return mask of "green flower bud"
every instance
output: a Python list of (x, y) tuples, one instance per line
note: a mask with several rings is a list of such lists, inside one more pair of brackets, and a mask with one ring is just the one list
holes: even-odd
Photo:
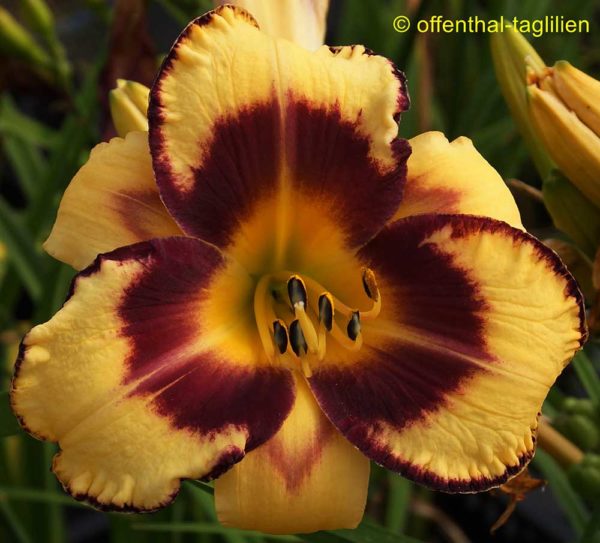
[(584, 457), (581, 463), (573, 465), (569, 468), (567, 473), (572, 486), (579, 493), (588, 500), (593, 501), (600, 499), (600, 456), (589, 454)]
[(587, 416), (580, 414), (574, 414), (570, 415), (565, 415), (558, 417), (554, 422), (555, 427), (569, 439), (582, 449), (587, 450), (595, 449), (600, 443), (600, 431), (596, 422)]
[(597, 415), (597, 413), (594, 404), (590, 399), (586, 398), (582, 398), (568, 397), (563, 402), (562, 408), (566, 413), (571, 414), (576, 414), (583, 415), (593, 420)]
[(554, 170), (544, 181), (542, 188), (544, 202), (556, 226), (570, 237), (588, 256), (593, 257), (600, 242), (600, 210), (593, 204), (558, 170)]
[(491, 34), (490, 41), (493, 62), (497, 78), (504, 96), (513, 118), (522, 136), (534, 162), (542, 178), (546, 177), (554, 167), (530, 120), (527, 101), (527, 77), (528, 73), (542, 74), (546, 68), (545, 63), (525, 38), (516, 30), (512, 27), (507, 27), (504, 32)]

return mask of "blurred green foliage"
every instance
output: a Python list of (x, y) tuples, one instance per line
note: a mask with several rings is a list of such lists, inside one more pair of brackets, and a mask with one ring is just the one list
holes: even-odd
[[(41, 248), (54, 220), (61, 195), (74, 174), (106, 131), (107, 110), (101, 93), (103, 69), (106, 65), (112, 12), (110, 3), (102, 0), (79, 2), (51, 2), (52, 10), (41, 0), (8, 3), (13, 10), (0, 9), (0, 270), (0, 541), (61, 543), (67, 540), (66, 521), (92, 514), (63, 493), (49, 469), (56, 446), (36, 441), (18, 429), (9, 409), (7, 392), (20, 336), (29, 325), (47, 320), (62, 304), (74, 271), (46, 255)], [(600, 76), (600, 7), (596, 0), (517, 0), (491, 1), (459, 0), (387, 1), (339, 0), (331, 5), (328, 44), (362, 43), (393, 60), (407, 73), (413, 108), (401, 118), (400, 133), (406, 138), (427, 130), (442, 130), (450, 138), (466, 134), (505, 179), (518, 178), (537, 188), (541, 183), (500, 93), (492, 65), (486, 34), (419, 34), (413, 30), (401, 35), (392, 30), (392, 21), (398, 14), (410, 14), (413, 21), (439, 14), (456, 19), (477, 15), (482, 18), (515, 17), (534, 19), (550, 14), (591, 20), (592, 32), (584, 35), (547, 35), (531, 41), (547, 63), (564, 58), (593, 75)], [(345, 541), (386, 543), (447, 538), (457, 528), (450, 518), (436, 516), (435, 495), (374, 466), (367, 518), (359, 530), (286, 537), (267, 536), (223, 528), (216, 522), (210, 486), (186, 482), (173, 506), (150, 516), (103, 514), (112, 543), (159, 542), (179, 543), (184, 541), (242, 543), (274, 540), (341, 543)], [(543, 409), (549, 415), (572, 421), (575, 415), (597, 430), (600, 395), (597, 367), (599, 350), (591, 349), (553, 390)], [(544, 452), (539, 452), (533, 464), (547, 481), (578, 542), (594, 542), (600, 523), (600, 508), (574, 489), (565, 470)], [(148, 3), (153, 27), (167, 29), (155, 38), (161, 54), (185, 24), (211, 7), (208, 0), (153, 0)], [(518, 192), (517, 197), (527, 227), (540, 235), (559, 237), (541, 203)], [(8, 13), (20, 26), (9, 41), (1, 26)], [(577, 443), (591, 454), (599, 453), (598, 440), (587, 435)], [(88, 27), (102, 37), (97, 44), (78, 46)], [(582, 396), (589, 412), (575, 412), (568, 395)], [(577, 422), (563, 429), (577, 441)]]

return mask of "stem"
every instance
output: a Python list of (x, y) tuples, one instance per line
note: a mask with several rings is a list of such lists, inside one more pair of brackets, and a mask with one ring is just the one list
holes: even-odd
[(566, 467), (579, 463), (584, 458), (584, 452), (580, 449), (555, 429), (553, 428), (545, 417), (540, 417), (537, 434), (538, 445), (553, 457), (561, 466)]

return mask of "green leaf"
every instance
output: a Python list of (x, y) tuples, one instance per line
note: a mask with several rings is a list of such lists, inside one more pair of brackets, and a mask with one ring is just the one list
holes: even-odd
[(586, 527), (581, 539), (581, 543), (597, 543), (598, 539), (598, 534), (600, 534), (600, 503), (596, 504), (591, 518)]
[(20, 218), (10, 207), (4, 199), (0, 199), (0, 240), (5, 243), (9, 260), (14, 266), (33, 300), (37, 302), (41, 297), (43, 290), (42, 269), (40, 256), (35, 249), (35, 243)]
[(33, 543), (33, 539), (29, 535), (22, 522), (7, 502), (0, 500), (0, 512), (4, 518), (15, 538), (14, 541), (21, 543)]
[(201, 490), (208, 494), (213, 495), (214, 495), (214, 491), (213, 487), (206, 483), (200, 481), (194, 480), (186, 480), (185, 483)]
[(20, 112), (9, 95), (5, 94), (0, 100), (0, 134), (4, 136), (12, 136), (30, 144), (44, 148), (50, 148), (54, 143), (57, 135), (55, 131), (32, 118)]
[(583, 533), (587, 518), (587, 511), (581, 499), (571, 486), (566, 474), (550, 455), (539, 448), (533, 460), (533, 465), (539, 469), (547, 480), (552, 491), (569, 520), (572, 526), (579, 536)]
[[(194, 512), (194, 518), (196, 522), (203, 522), (207, 519), (213, 523), (217, 523), (217, 517), (215, 512), (213, 495), (214, 493), (213, 488), (206, 484), (197, 481), (193, 481), (194, 484), (187, 484), (185, 487), (192, 504), (192, 508)], [(241, 533), (230, 531), (223, 534), (223, 539), (228, 543), (246, 543), (247, 539)], [(252, 539), (258, 543), (264, 540), (256, 537)]]
[(64, 494), (56, 492), (52, 492), (30, 488), (13, 487), (5, 486), (0, 486), (0, 501), (4, 500), (29, 502), (33, 503), (37, 502), (45, 504), (52, 504), (84, 508), (88, 507), (83, 503), (78, 501)]
[(134, 530), (160, 532), (208, 534), (219, 534), (223, 535), (232, 534), (238, 534), (250, 538), (262, 538), (274, 541), (282, 541), (297, 542), (303, 540), (296, 536), (286, 536), (263, 534), (261, 533), (225, 527), (215, 523), (192, 522), (173, 523), (140, 523), (131, 525)]
[(2, 391), (0, 394), (0, 437), (4, 437), (17, 434), (20, 430), (20, 427), (16, 418), (10, 406), (9, 391)]
[(580, 351), (575, 356), (573, 360), (573, 366), (578, 377), (590, 398), (596, 407), (600, 407), (600, 378), (590, 360), (584, 351)]
[(317, 532), (313, 534), (305, 534), (299, 537), (304, 541), (318, 543), (340, 543), (346, 541), (354, 543), (420, 543), (419, 540), (400, 534), (394, 533), (368, 520), (364, 520), (357, 528), (352, 530), (348, 529), (329, 531)]
[(3, 150), (7, 158), (19, 181), (19, 185), (29, 200), (34, 196), (42, 178), (46, 165), (38, 149), (29, 143), (16, 137), (10, 136), (6, 136), (3, 142)]
[(395, 533), (400, 533), (404, 530), (408, 516), (408, 509), (410, 501), (412, 487), (412, 483), (408, 480), (392, 472), (387, 472), (388, 482), (389, 488), (387, 500), (385, 522), (387, 529)]

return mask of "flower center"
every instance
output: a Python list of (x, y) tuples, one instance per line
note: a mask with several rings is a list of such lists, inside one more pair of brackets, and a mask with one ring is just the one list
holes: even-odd
[(372, 302), (372, 308), (362, 312), (347, 305), (335, 297), (312, 278), (285, 271), (273, 274), (263, 275), (257, 284), (254, 296), (254, 309), (256, 322), (260, 338), (265, 351), (270, 360), (294, 369), (301, 369), (307, 377), (311, 376), (310, 362), (323, 360), (326, 352), (328, 336), (344, 348), (353, 351), (360, 349), (362, 344), (361, 321), (377, 318), (381, 308), (381, 296), (372, 270), (365, 268), (362, 273), (362, 285), (367, 296)]

